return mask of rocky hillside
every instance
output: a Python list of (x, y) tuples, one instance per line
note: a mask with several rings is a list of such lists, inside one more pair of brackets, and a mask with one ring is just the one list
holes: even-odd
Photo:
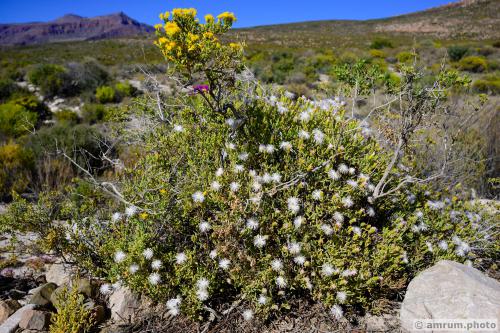
[(87, 18), (75, 15), (66, 15), (60, 18), (50, 22), (39, 23), (7, 24), (0, 24), (0, 45), (17, 45), (38, 44), (50, 42), (72, 41), (83, 40), (91, 40), (122, 37), (129, 37), (152, 32), (154, 30), (151, 26), (140, 23), (123, 13), (117, 13), (109, 15)]
[(245, 29), (239, 29), (234, 32), (243, 40), (250, 44), (269, 44), (296, 47), (359, 46), (364, 41), (380, 35), (409, 40), (426, 38), (451, 39), (500, 39), (500, 0), (464, 0), (446, 5), (405, 15), (381, 19), (360, 21), (350, 20), (335, 20), (306, 22), (257, 27)]

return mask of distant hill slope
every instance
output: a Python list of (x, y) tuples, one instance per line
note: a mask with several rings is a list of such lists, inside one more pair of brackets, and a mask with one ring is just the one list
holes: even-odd
[(123, 13), (117, 13), (110, 15), (86, 18), (76, 15), (69, 14), (50, 22), (41, 23), (9, 24), (0, 24), (0, 45), (17, 45), (38, 44), (50, 42), (88, 40), (93, 40), (109, 38), (126, 37), (136, 36), (142, 34), (154, 32), (154, 28), (148, 25), (140, 23)]
[(236, 30), (232, 32), (249, 44), (268, 44), (281, 45), (289, 47), (339, 46), (356, 45), (365, 40), (369, 40), (378, 35), (408, 38), (469, 39), (500, 39), (500, 0), (464, 0), (458, 2), (410, 14), (382, 19), (360, 21), (350, 20), (337, 20), (319, 21), (263, 26)]

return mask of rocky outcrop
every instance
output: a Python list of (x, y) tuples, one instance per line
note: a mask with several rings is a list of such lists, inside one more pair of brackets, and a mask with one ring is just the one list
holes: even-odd
[(413, 329), (413, 321), (419, 319), (497, 319), (500, 323), (500, 282), (486, 276), (476, 269), (451, 261), (440, 261), (434, 266), (424, 271), (412, 280), (408, 287), (400, 312), (400, 318), (402, 327), (410, 331)]

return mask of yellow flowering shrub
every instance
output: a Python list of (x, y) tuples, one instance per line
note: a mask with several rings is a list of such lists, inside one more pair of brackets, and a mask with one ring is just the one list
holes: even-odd
[(164, 24), (155, 25), (157, 37), (155, 43), (167, 60), (174, 64), (172, 74), (180, 75), (180, 79), (184, 80), (187, 85), (193, 85), (203, 83), (207, 85), (204, 91), (205, 97), (214, 111), (221, 111), (224, 105), (224, 94), (234, 85), (235, 75), (243, 71), (243, 46), (239, 43), (224, 44), (219, 37), (231, 28), (236, 19), (234, 13), (226, 12), (218, 15), (216, 20), (211, 14), (205, 16), (205, 23), (200, 23), (195, 8), (183, 9), (179, 8), (159, 15)]

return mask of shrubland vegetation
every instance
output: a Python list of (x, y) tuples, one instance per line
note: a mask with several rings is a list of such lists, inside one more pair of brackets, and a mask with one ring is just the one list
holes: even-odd
[[(479, 191), (484, 197), (497, 195), (494, 176), (498, 169), (496, 135), (483, 130), (499, 119), (494, 94), (497, 49), (492, 53), (455, 46), (445, 47), (423, 42), (408, 49), (386, 38), (373, 39), (363, 59), (347, 51), (331, 50), (294, 51), (251, 48), (245, 52), (243, 43), (227, 42), (223, 38), (237, 18), (228, 12), (198, 22), (195, 9), (179, 9), (161, 14), (155, 44), (169, 65), (165, 73), (156, 67), (141, 66), (144, 94), (139, 94), (127, 80), (115, 80), (103, 63), (87, 60), (83, 63), (10, 65), (2, 82), (0, 173), (1, 199), (13, 200), (7, 213), (0, 216), (0, 229), (5, 232), (37, 232), (42, 250), (65, 254), (84, 271), (104, 280), (100, 292), (106, 296), (116, 285), (124, 285), (159, 302), (166, 302), (170, 315), (184, 314), (202, 320), (232, 302), (244, 306), (243, 317), (249, 321), (256, 315), (264, 318), (291, 309), (295, 300), (313, 300), (329, 308), (334, 319), (360, 311), (381, 311), (385, 301), (395, 299), (415, 274), (443, 258), (494, 269), (499, 254), (497, 225), (471, 201)], [(14, 82), (24, 76), (39, 87), (45, 101), (55, 95), (85, 102), (77, 112), (65, 108), (51, 115), (30, 91)], [(82, 327), (90, 324), (79, 299), (68, 291), (68, 308), (60, 308), (51, 331), (79, 330), (65, 326), (68, 316), (78, 315)], [(17, 194), (32, 191), (39, 199), (32, 201)], [(492, 83), (481, 86), (480, 79)]]

